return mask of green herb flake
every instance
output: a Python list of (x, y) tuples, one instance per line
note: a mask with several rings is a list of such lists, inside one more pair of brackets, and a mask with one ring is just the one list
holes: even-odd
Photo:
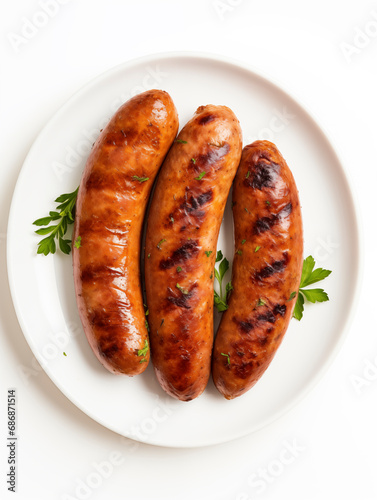
[(206, 256), (209, 257), (210, 257), (210, 255), (214, 252), (210, 251), (205, 251)]
[(150, 252), (147, 256), (148, 260), (151, 256), (151, 255)]
[(66, 356), (67, 356), (66, 352), (63, 352), (63, 355)]
[(194, 164), (196, 164), (196, 162), (195, 158), (191, 158), (191, 162)]
[(257, 304), (257, 308), (258, 307), (266, 305), (266, 301), (261, 298), (260, 297)]
[(163, 243), (167, 241), (168, 240), (164, 239), (161, 239), (157, 245), (157, 248), (160, 249), (161, 249), (162, 242)]
[(271, 204), (267, 199), (266, 204), (266, 205), (271, 206)]
[(188, 290), (184, 288), (178, 283), (176, 284), (176, 288), (180, 290), (182, 294), (187, 295), (189, 294)]
[(141, 183), (145, 182), (149, 180), (149, 177), (140, 177), (136, 175), (132, 176), (132, 179), (137, 181)]
[(259, 251), (261, 247), (262, 246), (257, 246), (254, 251), (255, 253)]
[(176, 269), (176, 270), (178, 273), (182, 271), (182, 267), (178, 266)]
[(245, 245), (244, 244), (246, 241), (246, 239), (244, 239), (241, 241), (241, 245)]
[(297, 294), (296, 290), (295, 292), (294, 290), (290, 295), (289, 299), (287, 300), (289, 301), (293, 300), (296, 296)]
[(175, 142), (178, 143), (183, 144), (187, 144), (187, 141), (182, 140), (178, 139), (176, 139)]
[(145, 339), (144, 347), (143, 348), (138, 350), (138, 357), (143, 356), (144, 358), (147, 354), (149, 349), (149, 344), (148, 339)]
[(199, 181), (203, 179), (203, 178), (206, 174), (207, 173), (203, 171), (203, 173), (202, 171), (198, 177), (194, 177), (196, 178), (194, 179)]
[(227, 358), (227, 364), (230, 365), (230, 354), (222, 353), (220, 353), (221, 355)]
[(170, 217), (170, 221), (171, 221), (173, 225), (174, 223), (174, 218), (172, 217)]
[(78, 250), (81, 246), (81, 236), (78, 236), (75, 241), (74, 244), (74, 245)]
[(248, 171), (245, 177), (248, 178), (249, 178), (250, 172), (251, 171)]
[(242, 250), (240, 250), (238, 249), (236, 253), (241, 256), (243, 254)]

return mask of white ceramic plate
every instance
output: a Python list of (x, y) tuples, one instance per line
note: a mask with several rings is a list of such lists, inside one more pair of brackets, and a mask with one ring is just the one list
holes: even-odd
[[(257, 430), (290, 409), (311, 388), (331, 362), (343, 339), (359, 284), (360, 242), (355, 206), (346, 176), (338, 157), (322, 130), (302, 106), (278, 86), (246, 67), (224, 58), (194, 54), (167, 54), (145, 58), (119, 66), (94, 80), (71, 98), (53, 117), (36, 140), (24, 164), (15, 190), (8, 227), (8, 265), (11, 290), (20, 325), (35, 356), (60, 390), (87, 415), (121, 435), (157, 445), (177, 447), (192, 447), (224, 442)], [(323, 285), (331, 298), (330, 302), (307, 306), (302, 322), (292, 321), (283, 343), (272, 364), (257, 385), (245, 395), (233, 401), (224, 400), (210, 382), (202, 396), (189, 403), (176, 401), (166, 395), (158, 385), (151, 365), (141, 376), (130, 378), (109, 374), (99, 363), (92, 353), (82, 330), (75, 302), (71, 258), (58, 253), (48, 257), (35, 255), (38, 240), (31, 222), (54, 208), (53, 200), (60, 194), (73, 191), (78, 185), (88, 153), (100, 130), (116, 109), (132, 95), (150, 88), (162, 88), (170, 93), (178, 109), (181, 126), (191, 117), (198, 106), (211, 103), (230, 106), (241, 121), (245, 145), (257, 138), (269, 139), (276, 143), (294, 174), (299, 190), (303, 212), (305, 236), (305, 255), (312, 254), (320, 265), (334, 271)], [(231, 261), (233, 248), (232, 219), (228, 204), (218, 246)]]

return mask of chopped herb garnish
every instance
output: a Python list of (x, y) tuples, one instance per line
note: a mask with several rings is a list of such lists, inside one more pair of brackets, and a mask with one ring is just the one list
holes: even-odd
[[(315, 289), (303, 289), (308, 286), (317, 282), (321, 281), (330, 275), (332, 271), (321, 268), (314, 269), (315, 261), (313, 257), (309, 256), (304, 261), (298, 295), (293, 314), (294, 318), (300, 321), (303, 316), (305, 298), (308, 301), (313, 303), (318, 302), (324, 302), (329, 300), (328, 294), (322, 289), (317, 288)], [(289, 300), (292, 300), (295, 296), (291, 296), (297, 292), (292, 292)]]
[(212, 281), (213, 277), (213, 272), (211, 272), (210, 278)]
[(66, 356), (67, 356), (66, 352), (63, 352), (63, 355)]
[(176, 269), (176, 270), (178, 273), (182, 271), (182, 267), (178, 266)]
[(261, 247), (262, 246), (257, 246), (254, 251), (255, 253), (259, 251)]
[(225, 353), (221, 353), (221, 355), (226, 357), (227, 359), (227, 364), (230, 365), (230, 355)]
[(75, 241), (74, 244), (74, 245), (77, 249), (81, 247), (81, 236), (78, 236)]
[[(38, 219), (33, 222), (34, 225), (39, 226), (48, 226), (34, 231), (39, 235), (49, 235), (38, 243), (38, 247), (37, 254), (42, 254), (46, 256), (50, 253), (54, 254), (56, 251), (56, 246), (55, 239), (58, 240), (60, 250), (65, 254), (69, 254), (71, 250), (71, 240), (62, 238), (67, 232), (68, 226), (74, 222), (76, 200), (79, 187), (74, 192), (61, 195), (54, 201), (60, 204), (55, 208), (59, 211), (50, 211), (49, 216)], [(56, 225), (49, 226), (48, 225), (53, 221), (59, 221)]]
[(241, 245), (243, 245), (246, 241), (246, 239), (244, 239), (241, 241)]
[(297, 293), (296, 291), (293, 291), (290, 295), (289, 299), (287, 300), (290, 301), (294, 298), (296, 297)]
[(157, 245), (157, 248), (160, 249), (161, 249), (161, 244), (167, 241), (166, 239), (161, 239)]
[(242, 250), (240, 250), (238, 249), (236, 253), (239, 255), (242, 255), (243, 254)]
[(189, 294), (187, 293), (189, 293), (187, 289), (184, 288), (179, 284), (177, 282), (176, 287), (177, 288), (181, 291), (182, 294), (187, 295)]
[(266, 301), (265, 301), (261, 298), (260, 297), (257, 304), (257, 308), (258, 307), (266, 305)]
[(196, 164), (196, 162), (195, 158), (191, 158), (191, 162), (194, 164)]
[(271, 204), (267, 199), (266, 204), (266, 205), (270, 206)]
[(176, 139), (175, 142), (178, 143), (183, 144), (187, 144), (187, 141), (182, 140), (178, 139)]
[(208, 257), (214, 252), (211, 251), (205, 251), (206, 256)]
[[(145, 357), (147, 355), (149, 348), (149, 346), (148, 339), (145, 339), (145, 343), (143, 348), (138, 350), (138, 357), (143, 356), (144, 358), (139, 363), (147, 361)], [(148, 326), (148, 330), (149, 332), (149, 328)]]
[(246, 178), (248, 178), (250, 174), (250, 171), (248, 171), (246, 175)]
[(172, 217), (170, 217), (170, 221), (174, 224), (174, 218)]
[(206, 174), (207, 173), (203, 171), (203, 173), (202, 171), (198, 177), (195, 177), (195, 180), (202, 180), (202, 179)]
[(245, 206), (244, 210), (248, 213), (249, 213), (247, 208)]
[(149, 332), (150, 328), (149, 330), (149, 325), (147, 320), (145, 320), (145, 326), (148, 332)]
[(132, 179), (140, 182), (141, 183), (145, 182), (149, 180), (149, 177), (140, 177), (136, 175), (132, 176)]
[(147, 256), (148, 260), (151, 256), (151, 255), (150, 252)]

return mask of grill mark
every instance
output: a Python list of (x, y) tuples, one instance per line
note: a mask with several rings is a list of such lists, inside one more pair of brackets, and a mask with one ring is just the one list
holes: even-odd
[(254, 279), (258, 281), (262, 281), (265, 279), (270, 277), (276, 273), (281, 273), (286, 267), (289, 261), (289, 256), (288, 252), (284, 252), (283, 255), (283, 259), (278, 261), (274, 261), (273, 263), (266, 266), (259, 271), (257, 271), (254, 275)]
[(262, 346), (263, 346), (267, 343), (268, 339), (268, 337), (266, 336), (264, 337), (259, 337), (258, 339), (258, 343)]
[(286, 310), (286, 306), (283, 304), (278, 304), (274, 307), (273, 312), (273, 314), (276, 315), (281, 315), (283, 317), (285, 316)]
[(287, 217), (291, 214), (292, 210), (292, 204), (288, 203), (278, 214), (272, 214), (271, 216), (267, 217), (258, 218), (255, 223), (254, 228), (254, 234), (258, 235), (265, 232), (265, 231), (269, 230), (281, 220)]
[(86, 283), (100, 280), (103, 281), (109, 281), (115, 278), (121, 278), (123, 275), (121, 271), (117, 269), (112, 268), (106, 265), (87, 265), (81, 272), (81, 279), (83, 283)]
[(240, 328), (241, 332), (246, 333), (247, 333), (253, 329), (254, 327), (253, 323), (250, 321), (242, 321), (238, 320), (235, 316), (233, 316), (232, 321)]
[(253, 369), (254, 363), (254, 361), (250, 361), (246, 363), (242, 363), (241, 365), (236, 365), (235, 370), (236, 376), (242, 379), (244, 379), (248, 378)]
[(196, 256), (199, 252), (198, 241), (190, 240), (172, 253), (171, 257), (161, 260), (159, 266), (163, 270), (170, 269), (175, 266), (184, 262), (192, 257)]
[(280, 169), (279, 165), (273, 162), (268, 163), (264, 161), (259, 161), (252, 169), (252, 176), (244, 179), (244, 185), (251, 188), (261, 190), (264, 188), (271, 188), (275, 185), (278, 174)]
[(241, 321), (240, 323), (239, 321), (239, 326), (242, 332), (247, 333), (253, 329), (254, 327), (254, 326), (251, 322), (247, 321)]
[(206, 114), (201, 117), (198, 121), (198, 122), (200, 125), (204, 125), (213, 121), (216, 119), (216, 115), (209, 113), (211, 114)]
[(187, 294), (183, 294), (182, 292), (178, 292), (181, 294), (179, 296), (175, 295), (175, 293), (169, 286), (168, 289), (169, 293), (172, 294), (167, 297), (167, 301), (176, 306), (182, 308), (189, 310), (192, 307), (188, 303), (195, 293), (195, 288), (198, 286), (196, 282), (194, 284), (188, 292)]
[(265, 323), (263, 322), (275, 323), (276, 320), (274, 315), (271, 310), (270, 312), (269, 310), (264, 314), (258, 315), (257, 317), (257, 321), (260, 322)]
[(219, 147), (214, 146), (205, 154), (198, 155), (195, 166), (197, 171), (204, 167), (209, 167), (215, 164), (223, 158), (230, 151), (230, 147), (228, 143), (225, 143)]

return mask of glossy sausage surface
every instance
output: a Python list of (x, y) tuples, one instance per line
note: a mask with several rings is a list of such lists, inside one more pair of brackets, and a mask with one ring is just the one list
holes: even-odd
[(148, 200), (154, 179), (178, 131), (178, 119), (175, 107), (169, 94), (160, 90), (151, 90), (138, 95), (126, 102), (115, 114), (97, 139), (86, 165), (78, 193), (73, 241), (73, 263), (76, 297), (80, 316), (86, 336), (94, 353), (102, 364), (111, 372), (132, 376), (143, 372), (149, 361), (148, 335), (140, 279), (140, 257), (141, 229)]
[(152, 359), (157, 377), (163, 389), (172, 396), (183, 401), (191, 400), (202, 394), (210, 375), (210, 361), (213, 342), (213, 273), (218, 235), (227, 198), (241, 156), (242, 140), (240, 125), (233, 112), (225, 106), (208, 105), (198, 108), (194, 116), (181, 131), (166, 159), (159, 175), (149, 214), (146, 240), (145, 261), (145, 276), (150, 329)]
[(224, 313), (216, 336), (212, 364), (213, 380), (218, 390), (229, 400), (244, 394), (258, 381), (269, 365), (281, 343), (290, 321), (298, 292), (303, 260), (303, 227), (298, 193), (292, 173), (275, 145), (267, 141), (257, 141), (244, 148), (240, 165), (236, 175), (233, 191), (233, 211), (235, 230), (235, 251), (232, 275), (233, 290), (229, 299), (229, 308)]

